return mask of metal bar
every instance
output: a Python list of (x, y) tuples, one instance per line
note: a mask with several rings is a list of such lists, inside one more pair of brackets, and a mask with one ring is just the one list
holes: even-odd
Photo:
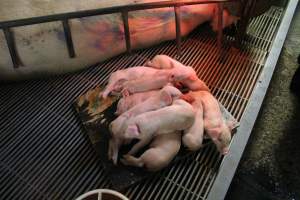
[(13, 33), (10, 29), (11, 28), (4, 28), (3, 30), (9, 51), (12, 61), (14, 68), (18, 68), (22, 64), (20, 60), (17, 52), (16, 47), (15, 41)]
[(223, 6), (224, 8), (223, 3), (219, 3), (221, 4), (218, 4), (218, 12), (217, 10), (218, 14), (218, 32), (217, 43), (218, 49), (221, 49), (222, 47), (223, 31)]
[(268, 58), (264, 68), (255, 87), (241, 121), (240, 127), (238, 128), (238, 132), (233, 139), (231, 144), (230, 151), (227, 156), (225, 156), (222, 162), (217, 176), (215, 182), (210, 191), (207, 199), (210, 200), (224, 199), (227, 191), (246, 145), (257, 116), (261, 106), (273, 73), (279, 56), (293, 16), (298, 2), (298, 0), (290, 0), (281, 23)]
[(179, 56), (181, 56), (181, 30), (180, 17), (181, 19), (180, 11), (180, 7), (176, 6), (175, 8), (174, 6), (175, 17), (176, 33), (176, 38), (177, 54)]
[(73, 43), (71, 32), (69, 24), (68, 19), (63, 19), (65, 20), (62, 20), (63, 27), (66, 41), (67, 45), (68, 51), (70, 58), (74, 58), (75, 57), (75, 53)]
[(180, 0), (175, 0), (173, 1), (171, 0), (169, 1), (153, 2), (149, 3), (135, 4), (119, 6), (115, 6), (111, 7), (95, 9), (80, 11), (64, 13), (45, 16), (42, 16), (22, 19), (5, 21), (0, 23), (0, 29), (12, 27), (22, 26), (48, 22), (59, 21), (69, 19), (79, 18), (92, 16), (99, 15), (109, 14), (122, 12), (124, 11), (128, 12), (130, 11), (150, 9), (167, 7), (182, 6), (188, 5), (205, 4), (216, 3), (229, 2), (233, 2), (238, 0), (188, 0), (184, 1)]
[(131, 51), (131, 45), (130, 34), (128, 20), (128, 12), (124, 11), (126, 12), (122, 12), (122, 18), (124, 27), (124, 31), (125, 35), (126, 45), (127, 53), (129, 53), (130, 55)]

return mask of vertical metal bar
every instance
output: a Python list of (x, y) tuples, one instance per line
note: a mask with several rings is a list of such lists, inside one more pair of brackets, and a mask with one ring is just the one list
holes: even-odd
[(249, 0), (243, 3), (242, 13), (242, 18), (239, 23), (238, 26), (238, 30), (236, 42), (236, 46), (239, 47), (241, 46), (242, 41), (244, 38), (246, 34), (248, 24), (249, 24), (252, 13), (253, 13), (256, 6), (256, 0)]
[(223, 3), (219, 3), (218, 5), (218, 9), (217, 13), (218, 17), (218, 32), (217, 43), (218, 49), (221, 49), (222, 47), (223, 30)]
[(9, 51), (12, 61), (14, 68), (18, 68), (18, 67), (23, 65), (21, 61), (17, 52), (16, 47), (15, 41), (13, 33), (10, 29), (11, 28), (4, 28), (3, 30)]
[(131, 53), (131, 45), (130, 34), (128, 20), (128, 12), (124, 11), (123, 13), (122, 11), (122, 16), (124, 28), (125, 35), (126, 45), (127, 53)]
[(180, 11), (180, 7), (176, 6), (175, 8), (174, 6), (175, 17), (176, 33), (176, 39), (177, 51), (177, 55), (180, 56), (181, 56), (181, 30), (180, 17), (181, 19)]
[(72, 37), (71, 33), (68, 19), (63, 19), (65, 20), (62, 20), (63, 27), (66, 41), (67, 45), (68, 51), (70, 58), (74, 58), (75, 57), (75, 53), (73, 44)]

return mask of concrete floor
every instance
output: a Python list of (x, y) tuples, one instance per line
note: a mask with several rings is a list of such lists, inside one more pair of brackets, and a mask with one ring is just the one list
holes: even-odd
[(226, 198), (227, 200), (238, 199), (256, 200), (263, 199), (300, 199), (300, 100), (290, 92), (289, 88), (292, 77), (298, 66), (297, 62), (297, 58), (300, 53), (300, 6), (299, 4), (295, 14), (279, 60), (258, 118), (255, 125), (239, 166)]

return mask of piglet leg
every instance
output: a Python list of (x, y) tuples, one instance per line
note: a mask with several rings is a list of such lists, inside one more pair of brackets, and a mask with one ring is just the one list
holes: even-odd
[(111, 139), (109, 141), (108, 156), (108, 160), (112, 160), (115, 166), (117, 164), (118, 158), (118, 154), (119, 148), (117, 143), (116, 145), (116, 142)]
[(140, 149), (144, 147), (148, 144), (150, 143), (152, 138), (151, 137), (147, 137), (142, 139), (137, 143), (135, 144), (127, 154), (130, 155), (135, 155)]
[(124, 155), (122, 160), (121, 158), (121, 162), (125, 165), (133, 166), (138, 167), (143, 167), (144, 165), (144, 163), (142, 159), (141, 158), (137, 158), (130, 155)]

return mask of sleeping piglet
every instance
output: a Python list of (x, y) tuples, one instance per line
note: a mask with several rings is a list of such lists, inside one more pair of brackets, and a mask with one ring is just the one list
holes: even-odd
[(156, 55), (152, 60), (147, 62), (145, 65), (151, 67), (159, 69), (172, 69), (173, 73), (173, 82), (180, 82), (185, 86), (194, 91), (201, 90), (209, 91), (209, 89), (204, 82), (199, 79), (195, 71), (192, 67), (184, 65), (172, 58), (166, 55)]
[(196, 112), (195, 115), (195, 120), (192, 126), (184, 131), (184, 134), (182, 138), (183, 143), (189, 150), (194, 151), (198, 150), (202, 146), (204, 130), (203, 110), (203, 109), (199, 93), (193, 92), (188, 92), (190, 93), (184, 95), (184, 100), (187, 96), (189, 101), (189, 97), (190, 95), (193, 100), (191, 103)]
[(158, 70), (153, 68), (141, 66), (136, 66), (138, 67), (133, 67), (117, 71), (112, 73), (109, 78), (108, 83), (105, 89), (102, 94), (102, 96), (105, 100), (110, 93), (114, 91), (119, 92), (122, 90), (122, 85), (125, 81), (132, 80), (142, 77), (152, 77), (157, 71)]
[(145, 138), (153, 138), (156, 133), (162, 134), (177, 131), (183, 130), (189, 128), (194, 123), (195, 113), (193, 107), (188, 103), (181, 99), (173, 101), (173, 105), (165, 107), (158, 110), (147, 112), (136, 116), (129, 119), (127, 125), (128, 125), (124, 135), (127, 139), (134, 138), (142, 139)]
[(124, 165), (128, 165), (138, 167), (145, 167), (147, 170), (152, 171), (157, 171), (167, 166), (173, 159), (177, 154), (179, 151), (181, 144), (181, 134), (179, 131), (175, 131), (177, 132), (166, 134), (158, 134), (153, 140), (150, 144), (149, 149), (146, 150), (141, 156), (137, 158), (131, 155), (124, 155), (122, 160), (121, 161)]
[(158, 75), (142, 77), (134, 80), (125, 81), (123, 84), (123, 88), (122, 90), (123, 98), (125, 95), (125, 97), (135, 93), (148, 91), (151, 90), (155, 90), (160, 89), (165, 86), (169, 83), (172, 82), (172, 76), (171, 72), (165, 72), (167, 73), (158, 74)]
[(206, 91), (210, 91), (206, 84), (201, 80), (199, 79), (195, 70), (190, 66), (183, 66), (181, 67), (176, 67), (172, 70), (174, 71), (173, 74), (172, 81), (175, 82), (180, 82), (180, 83), (188, 88), (193, 91), (203, 90)]
[(155, 110), (172, 104), (173, 100), (179, 98), (182, 94), (178, 89), (171, 86), (165, 86), (164, 88), (160, 90), (159, 94), (155, 96), (149, 98), (143, 102), (133, 107), (121, 115), (110, 124), (110, 130), (112, 134), (112, 137), (110, 141), (109, 148), (109, 158), (110, 160), (111, 158), (116, 165), (118, 155), (118, 151), (121, 146), (124, 142), (122, 141), (127, 141), (129, 140), (124, 139), (123, 135), (126, 127), (127, 127), (127, 122), (130, 118), (145, 112)]
[(139, 104), (143, 102), (148, 99), (148, 98), (159, 94), (159, 90), (151, 90), (153, 91), (149, 91), (143, 92), (135, 93), (127, 97), (124, 97), (120, 99), (117, 105), (117, 111), (114, 113), (117, 115), (119, 115), (125, 112), (134, 106)]
[(218, 102), (212, 94), (206, 91), (198, 91), (196, 92), (201, 98), (201, 100), (203, 108), (204, 124), (204, 128), (206, 132), (215, 144), (216, 145), (218, 150), (224, 155), (228, 153), (231, 139), (231, 132), (235, 122), (228, 122), (227, 125), (224, 119), (223, 119), (221, 111)]
[(145, 67), (146, 66), (158, 69), (170, 69), (176, 67), (184, 67), (184, 65), (172, 58), (166, 55), (156, 55), (152, 60), (145, 63)]

